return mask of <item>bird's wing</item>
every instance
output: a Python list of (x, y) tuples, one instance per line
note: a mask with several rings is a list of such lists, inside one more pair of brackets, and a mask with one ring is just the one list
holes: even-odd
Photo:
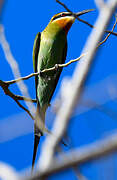
[[(36, 37), (34, 41), (33, 52), (33, 64), (34, 72), (36, 73), (37, 72), (37, 68), (38, 56), (40, 45), (41, 34), (39, 31), (37, 35), (36, 36)], [(35, 80), (36, 94), (36, 99), (37, 97), (37, 88), (38, 78), (39, 77), (35, 76)]]
[[(56, 79), (55, 82), (54, 86), (55, 85), (54, 87), (50, 98), (49, 101), (50, 102), (56, 87), (61, 73), (62, 69), (61, 67), (59, 70), (59, 74)], [(63, 64), (64, 64), (66, 59), (67, 51), (67, 39), (65, 45), (63, 52), (62, 63)]]
[[(33, 64), (34, 72), (37, 72), (37, 68), (38, 56), (40, 45), (41, 33), (39, 32), (36, 36), (34, 41), (33, 50)], [(40, 137), (39, 137), (35, 135), (34, 144), (33, 156), (32, 165), (32, 171), (33, 171), (35, 160), (38, 146)], [(37, 90), (38, 78), (39, 77), (35, 76), (35, 80), (36, 94), (36, 100), (37, 98)]]

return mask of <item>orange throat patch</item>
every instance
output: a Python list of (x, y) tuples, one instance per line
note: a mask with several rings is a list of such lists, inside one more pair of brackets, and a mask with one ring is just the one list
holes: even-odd
[(58, 24), (63, 30), (64, 28), (66, 35), (68, 32), (75, 20), (74, 19), (66, 18), (61, 18), (61, 19), (56, 21), (57, 25)]

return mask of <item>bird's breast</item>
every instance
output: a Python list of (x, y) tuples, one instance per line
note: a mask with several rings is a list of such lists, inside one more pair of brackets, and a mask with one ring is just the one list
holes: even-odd
[(54, 36), (50, 35), (42, 34), (41, 38), (40, 49), (39, 55), (38, 58), (38, 63), (39, 61), (38, 67), (40, 70), (44, 70), (43, 69), (52, 67), (56, 64), (62, 63), (62, 58), (65, 45), (66, 41), (66, 37), (64, 35), (60, 34)]

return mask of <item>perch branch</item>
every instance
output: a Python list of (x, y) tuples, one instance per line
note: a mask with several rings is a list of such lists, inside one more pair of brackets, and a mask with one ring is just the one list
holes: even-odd
[(79, 148), (75, 150), (71, 150), (70, 152), (65, 153), (61, 153), (58, 158), (54, 158), (51, 163), (48, 169), (44, 170), (40, 172), (40, 171), (32, 177), (31, 178), (27, 178), (27, 180), (36, 180), (46, 178), (50, 177), (48, 176), (50, 175), (66, 169), (71, 168), (74, 166), (78, 166), (82, 164), (86, 163), (93, 160), (97, 160), (97, 159), (108, 155), (109, 154), (114, 153), (112, 152), (117, 152), (117, 134), (113, 134), (103, 139), (88, 145)]
[[(78, 17), (78, 20), (84, 23), (90, 27), (93, 28), (95, 28), (93, 25), (86, 21)], [(111, 33), (113, 35), (117, 36), (117, 33), (109, 30), (106, 30), (103, 32), (107, 33)]]
[(5, 82), (1, 80), (0, 81), (0, 85), (3, 90), (5, 94), (12, 98), (17, 104), (19, 107), (26, 111), (31, 118), (34, 119), (34, 118), (31, 114), (29, 110), (24, 107), (24, 106), (20, 104), (19, 100), (31, 101), (30, 102), (32, 101), (28, 98), (25, 98), (25, 97), (13, 94), (9, 89), (9, 85)]

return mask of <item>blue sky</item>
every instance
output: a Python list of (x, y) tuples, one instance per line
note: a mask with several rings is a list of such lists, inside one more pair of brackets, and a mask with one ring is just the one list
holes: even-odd
[[(102, 109), (97, 109), (89, 110), (86, 104), (77, 109), (70, 122), (68, 132), (70, 139), (70, 147), (64, 149), (68, 150), (72, 147), (78, 147), (95, 141), (108, 135), (117, 130), (117, 117), (116, 113), (117, 105), (116, 99), (112, 100), (109, 90), (114, 90), (115, 94), (117, 94), (116, 89), (117, 70), (116, 51), (117, 38), (115, 36), (111, 35), (107, 42), (100, 47), (94, 62), (91, 68), (91, 72), (88, 77), (84, 94), (84, 99), (90, 99), (97, 103), (102, 104)], [(63, 7), (56, 3), (55, 0), (45, 0), (41, 1), (35, 0), (32, 1), (24, 0), (11, 0), (10, 1), (6, 1), (2, 15), (2, 23), (4, 26), (5, 34), (10, 46), (12, 53), (19, 65), (22, 77), (33, 72), (32, 55), (33, 42), (37, 32), (42, 31), (47, 25), (53, 15), (59, 12), (65, 11)], [(13, 166), (17, 171), (21, 171), (25, 168), (31, 166), (33, 147), (33, 122), (24, 111), (17, 106), (11, 99), (4, 94), (0, 87), (0, 105), (1, 109), (0, 114), (0, 160)], [(108, 175), (107, 170), (113, 169), (115, 177), (117, 176), (116, 172), (117, 158), (116, 154), (115, 154), (107, 158), (103, 158), (98, 161), (87, 163), (80, 167), (81, 172), (90, 180), (97, 179), (107, 179)], [(68, 61), (79, 56), (86, 40), (91, 30), (91, 28), (84, 24), (76, 20), (68, 35), (68, 52), (66, 61)], [(64, 0), (63, 2), (74, 12), (80, 11), (85, 9), (96, 8), (95, 4), (93, 0), (82, 1), (72, 0)], [(6, 61), (2, 48), (0, 47), (0, 79), (5, 80), (10, 80), (14, 78), (10, 68)], [(63, 70), (59, 82), (52, 100), (52, 103), (57, 96), (61, 85), (62, 79), (65, 77), (71, 77), (76, 64), (76, 62)], [(68, 171), (49, 179), (54, 179), (61, 180), (70, 177), (70, 179), (76, 179), (72, 169), (69, 173)], [(96, 11), (83, 16), (82, 18), (93, 24), (98, 16), (98, 9)], [(24, 82), (27, 84), (31, 97), (34, 98), (35, 94), (34, 78)], [(47, 113), (47, 124), (53, 123), (54, 114), (50, 108)], [(14, 93), (19, 94), (19, 92), (16, 85), (12, 85), (11, 89)], [(108, 29), (111, 29), (115, 20), (114, 15)], [(104, 110), (110, 109), (110, 114), (104, 112)], [(40, 146), (43, 142), (44, 138), (43, 136)], [(116, 27), (114, 31), (117, 31)], [(51, 120), (50, 117), (50, 112), (51, 114)], [(40, 152), (40, 147), (38, 156)]]

